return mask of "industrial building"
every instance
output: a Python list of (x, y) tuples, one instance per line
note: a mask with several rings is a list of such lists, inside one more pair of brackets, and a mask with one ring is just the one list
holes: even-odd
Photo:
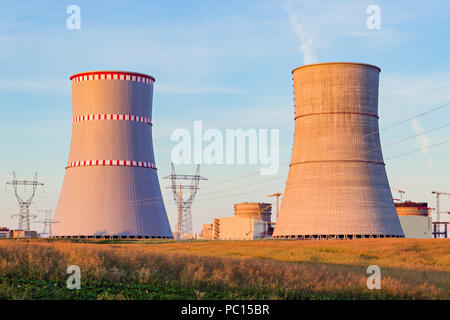
[(387, 177), (380, 144), (378, 120), (378, 106), (379, 68), (375, 66), (361, 63), (335, 62), (306, 65), (293, 70), (295, 105), (295, 129), (292, 156), (283, 199), (273, 236), (282, 239), (343, 239), (391, 237), (403, 237), (404, 235), (397, 215)]
[(38, 238), (38, 234), (37, 231), (30, 230), (30, 231), (25, 230), (21, 229), (10, 229), (6, 227), (0, 227), (0, 239), (11, 238), (15, 239), (24, 238)]
[(214, 219), (213, 223), (214, 239), (225, 240), (249, 240), (260, 239), (266, 237), (267, 231), (267, 223), (260, 219), (234, 216), (232, 217), (227, 217), (218, 219)]
[(432, 238), (432, 219), (429, 213), (428, 203), (420, 203), (408, 201), (396, 203), (395, 204), (397, 212), (402, 228), (406, 238)]
[(116, 71), (95, 71), (75, 74), (71, 77), (73, 113), (72, 134), (69, 157), (62, 188), (55, 212), (54, 219), (60, 222), (54, 226), (53, 237), (93, 238), (173, 238), (160, 189), (152, 142), (152, 102), (154, 78), (140, 73)]
[(4, 227), (0, 227), (0, 239), (5, 238), (9, 238), (10, 236), (10, 232), (9, 228)]
[(21, 238), (38, 238), (38, 234), (37, 231), (33, 231), (21, 230), (18, 229), (16, 230), (13, 229), (9, 231), (9, 238), (16, 238), (14, 239)]
[(195, 233), (184, 233), (181, 238), (185, 240), (197, 240), (197, 234)]
[(203, 224), (202, 230), (201, 231), (199, 235), (199, 239), (206, 240), (212, 240), (214, 239), (213, 234), (213, 224)]
[(261, 239), (270, 237), (273, 231), (273, 225), (271, 222), (272, 206), (268, 203), (239, 203), (234, 205), (234, 216), (214, 219), (212, 224), (204, 224), (199, 238), (206, 240), (248, 240)]
[(433, 228), (432, 226), (433, 232), (433, 237), (436, 238), (448, 238), (449, 228), (449, 226), (450, 222), (446, 221), (445, 222), (441, 221), (439, 222), (435, 221), (437, 222), (432, 222)]
[(245, 202), (243, 203), (238, 203), (234, 205), (234, 215), (238, 217), (247, 218), (251, 218), (264, 221), (264, 222), (269, 223), (271, 222), (272, 209), (272, 205), (269, 203), (251, 203)]

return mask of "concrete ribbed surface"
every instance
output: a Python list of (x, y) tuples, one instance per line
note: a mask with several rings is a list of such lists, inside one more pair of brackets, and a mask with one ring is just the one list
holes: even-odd
[(293, 70), (296, 111), (294, 143), (291, 164), (277, 224), (274, 233), (274, 237), (323, 236), (349, 235), (368, 236), (404, 236), (397, 216), (385, 170), (378, 131), (378, 90), (379, 68), (370, 65), (345, 63), (331, 63), (306, 66)]

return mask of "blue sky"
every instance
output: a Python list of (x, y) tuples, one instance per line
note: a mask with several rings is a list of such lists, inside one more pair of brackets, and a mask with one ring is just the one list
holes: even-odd
[[(39, 190), (31, 209), (35, 214), (40, 209), (54, 209), (62, 182), (69, 149), (71, 130), (71, 94), (69, 75), (88, 70), (128, 70), (150, 74), (156, 78), (153, 106), (153, 129), (156, 160), (160, 177), (170, 174), (170, 152), (175, 143), (170, 140), (171, 133), (178, 128), (193, 129), (194, 120), (202, 120), (205, 128), (230, 129), (236, 128), (280, 129), (280, 163), (289, 162), (293, 137), (293, 105), (291, 70), (306, 63), (337, 61), (363, 62), (378, 65), (381, 69), (379, 114), (381, 128), (450, 102), (450, 56), (433, 63), (429, 63), (450, 54), (450, 3), (446, 1), (116, 1), (25, 1), (15, 2), (0, 0), (0, 13), (0, 183), (10, 180), (14, 169), (19, 179), (30, 179), (37, 170), (46, 192)], [(427, 201), (434, 208), (435, 202), (430, 193), (433, 189), (450, 192), (449, 144), (426, 148), (450, 138), (450, 108), (444, 108), (380, 133), (383, 146), (437, 127), (442, 128), (385, 148), (383, 152), (386, 159), (418, 148), (422, 151), (385, 161), (391, 187), (406, 190), (406, 198), (416, 201)], [(210, 180), (201, 184), (197, 199), (193, 207), (193, 224), (196, 232), (213, 218), (232, 215), (233, 203), (243, 201), (267, 201), (266, 195), (283, 191), (288, 167), (284, 165), (277, 176), (244, 175), (259, 171), (259, 165), (204, 165), (200, 172)], [(19, 209), (11, 190), (0, 192), (0, 225), (15, 227), (17, 222), (9, 217)], [(66, 29), (66, 7), (76, 3), (81, 9), (81, 30)], [(368, 30), (366, 7), (375, 4), (381, 8), (381, 30)], [(169, 180), (161, 180), (166, 207), (172, 226), (176, 219), (176, 208), (166, 187)], [(176, 169), (181, 173), (194, 172), (194, 166), (181, 166)], [(440, 202), (444, 210), (450, 210), (450, 200), (445, 198)]]

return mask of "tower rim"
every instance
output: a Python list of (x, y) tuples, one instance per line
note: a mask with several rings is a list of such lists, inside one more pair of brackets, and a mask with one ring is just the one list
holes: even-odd
[(77, 76), (91, 75), (96, 74), (102, 74), (113, 73), (127, 75), (143, 76), (146, 77), (151, 78), (153, 82), (156, 81), (154, 77), (147, 74), (130, 71), (112, 70), (92, 70), (94, 71), (89, 71), (81, 72), (74, 74), (70, 76), (70, 80), (71, 80)]
[(381, 72), (381, 69), (377, 66), (371, 64), (356, 62), (321, 62), (323, 63), (318, 63), (308, 64), (294, 68), (291, 72), (292, 73), (293, 73), (297, 70), (303, 68), (318, 66), (323, 65), (331, 65), (335, 64), (348, 65), (360, 65), (365, 66), (372, 67), (376, 69), (380, 72)]

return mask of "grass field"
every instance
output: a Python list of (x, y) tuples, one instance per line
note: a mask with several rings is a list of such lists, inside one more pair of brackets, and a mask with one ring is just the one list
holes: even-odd
[[(188, 242), (160, 241), (96, 241), (0, 240), (0, 299), (7, 299), (450, 299), (450, 240), (380, 239), (359, 240), (293, 241), (263, 240), (259, 241), (202, 241)], [(78, 265), (81, 270), (81, 290), (70, 290), (66, 288), (67, 273), (66, 268), (70, 265)], [(370, 265), (378, 265), (381, 269), (381, 290), (369, 290), (366, 285), (367, 277), (366, 268)]]

